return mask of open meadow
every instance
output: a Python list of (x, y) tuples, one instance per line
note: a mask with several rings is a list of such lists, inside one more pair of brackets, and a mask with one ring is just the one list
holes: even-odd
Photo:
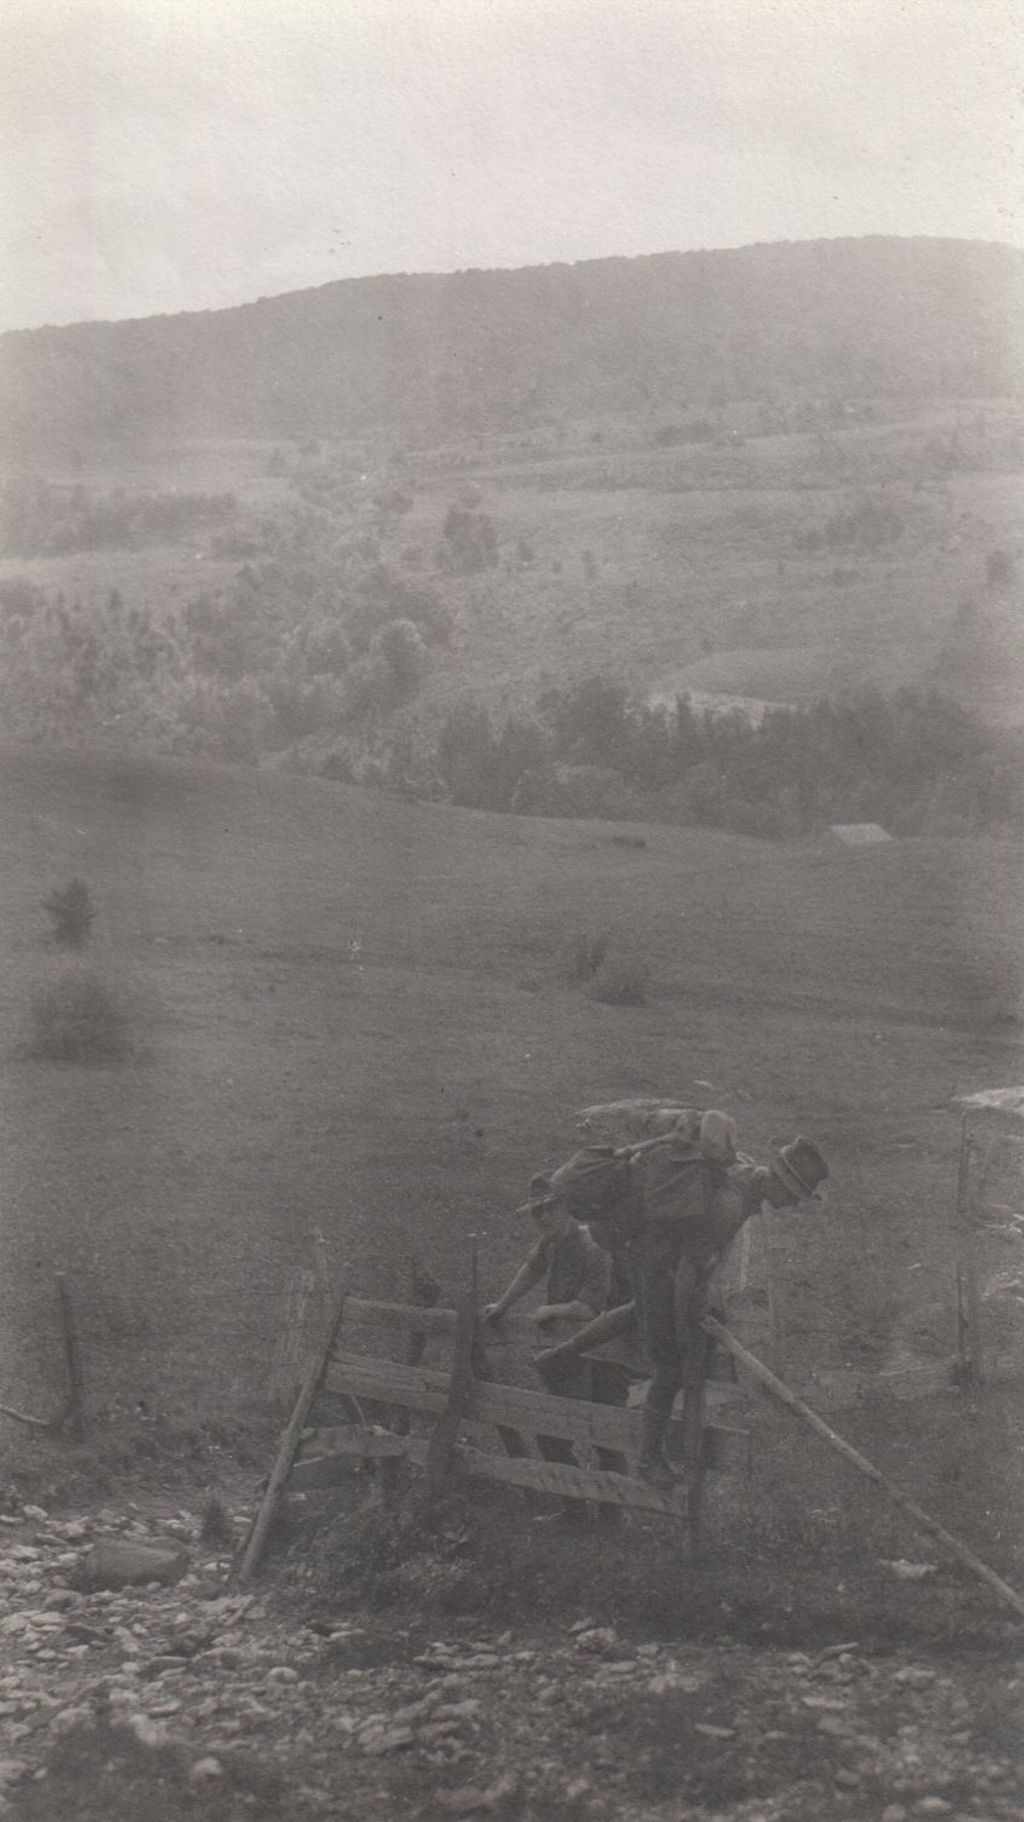
[[(467, 1280), (471, 1234), (477, 1234), (483, 1295), (499, 1291), (528, 1241), (516, 1209), (532, 1172), (574, 1148), (576, 1109), (595, 1101), (663, 1094), (731, 1110), (752, 1153), (805, 1131), (825, 1148), (834, 1174), (826, 1211), (777, 1218), (771, 1241), (788, 1370), (875, 1370), (953, 1352), (951, 1216), (959, 1126), (951, 1096), (1018, 1078), (1020, 1063), (1013, 986), (1020, 911), (1017, 850), (992, 841), (909, 841), (856, 851), (690, 830), (532, 820), (411, 803), (325, 782), (163, 762), (5, 752), (0, 778), (3, 873), (3, 1400), (45, 1415), (60, 1403), (62, 1377), (51, 1274), (65, 1270), (74, 1288), (93, 1417), (231, 1424), (263, 1409), (289, 1282), (323, 1232), (332, 1273), (359, 1293), (404, 1296), (414, 1253), (453, 1291)], [(49, 1061), (32, 1053), (31, 990), (67, 967), (92, 970), (118, 995), (130, 1021), (131, 1051), (112, 1066)], [(569, 980), (564, 959), (579, 934), (598, 931), (651, 970), (646, 1005), (601, 1005)], [(84, 956), (70, 963), (51, 944), (40, 899), (71, 875), (87, 881), (98, 912)], [(1019, 1279), (1019, 1240), (985, 1259), (990, 1278)], [(977, 1485), (980, 1533), (1002, 1533), (1007, 1517)], [(880, 1427), (895, 1462), (909, 1465), (903, 1420)], [(1005, 1295), (998, 1308), (1003, 1346), (1021, 1340)], [(1001, 1455), (990, 1459), (997, 1480), (1013, 1466)]]

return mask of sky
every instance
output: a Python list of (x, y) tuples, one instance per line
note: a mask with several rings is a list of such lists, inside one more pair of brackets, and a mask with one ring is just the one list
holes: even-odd
[(339, 279), (382, 272), (445, 271), (862, 234), (936, 235), (1019, 242), (1022, 237), (1022, 60), (1017, 0), (0, 0), (0, 329), (221, 307)]

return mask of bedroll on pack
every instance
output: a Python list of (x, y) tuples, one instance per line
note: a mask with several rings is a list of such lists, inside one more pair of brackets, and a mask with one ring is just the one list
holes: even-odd
[(719, 1110), (708, 1110), (701, 1119), (699, 1134), (693, 1140), (681, 1132), (669, 1135), (662, 1141), (653, 1140), (634, 1149), (634, 1176), (642, 1193), (645, 1220), (683, 1226), (714, 1221), (719, 1193), (727, 1185), (729, 1168), (737, 1159), (735, 1121)]
[(583, 1147), (551, 1175), (551, 1190), (559, 1195), (577, 1220), (584, 1222), (615, 1216), (631, 1190), (631, 1150), (619, 1150), (609, 1144)]

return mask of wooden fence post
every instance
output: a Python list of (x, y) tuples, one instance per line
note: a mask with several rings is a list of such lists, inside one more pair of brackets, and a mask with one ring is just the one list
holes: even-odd
[(71, 1297), (64, 1273), (56, 1273), (56, 1279), (67, 1379), (67, 1398), (62, 1422), (72, 1440), (81, 1441), (85, 1433), (84, 1393), (84, 1377)]
[(955, 1274), (957, 1320), (957, 1353), (960, 1383), (976, 1387), (982, 1382), (984, 1369), (982, 1329), (977, 1269), (971, 1232), (970, 1164), (973, 1148), (969, 1127), (969, 1115), (965, 1112), (962, 1119), (960, 1152), (958, 1164), (954, 1218)]
[(460, 1295), (457, 1305), (457, 1322), (451, 1374), (446, 1407), (437, 1424), (429, 1444), (425, 1468), (424, 1501), (429, 1504), (440, 1492), (453, 1455), (461, 1423), (473, 1382), (472, 1370), (474, 1341), (477, 1323), (477, 1294), (474, 1287)]
[(249, 1580), (258, 1566), (282, 1491), (290, 1473), (308, 1415), (321, 1387), (332, 1351), (335, 1347), (343, 1316), (345, 1295), (343, 1291), (339, 1296), (324, 1330), (317, 1352), (297, 1399), (259, 1508), (238, 1560), (237, 1579), (243, 1584)]

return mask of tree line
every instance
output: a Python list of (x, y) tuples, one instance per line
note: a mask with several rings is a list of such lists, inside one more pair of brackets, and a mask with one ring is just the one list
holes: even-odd
[(606, 813), (661, 818), (777, 839), (802, 836), (839, 822), (877, 822), (898, 835), (1018, 831), (1024, 802), (1024, 743), (1020, 733), (992, 729), (967, 709), (936, 692), (904, 688), (889, 696), (871, 687), (806, 706), (769, 708), (757, 722), (745, 714), (698, 711), (685, 695), (668, 708), (637, 702), (613, 679), (594, 677), (543, 692), (530, 715), (513, 715), (497, 726), (481, 706), (466, 702), (447, 714), (437, 734), (425, 771), (453, 801), (478, 807), (538, 814), (562, 813), (582, 789), (591, 806), (605, 796)]
[(864, 689), (804, 706), (768, 708), (760, 719), (698, 710), (685, 695), (667, 708), (636, 699), (616, 680), (599, 675), (545, 688), (529, 709), (498, 717), (478, 701), (463, 701), (439, 714), (420, 689), (454, 634), (451, 610), (431, 583), (382, 562), (377, 547), (356, 541), (326, 553), (298, 520), (287, 551), (279, 542), (266, 562), (244, 565), (228, 588), (158, 613), (127, 605), (115, 589), (101, 609), (50, 594), (24, 579), (0, 583), (0, 709), (8, 736), (64, 745), (108, 735), (146, 750), (248, 763), (277, 755), (297, 768), (462, 805), (533, 815), (588, 815), (680, 822), (771, 838), (798, 838), (835, 822), (879, 822), (893, 834), (1008, 834), (1020, 828), (1024, 772), (1021, 732), (996, 729), (936, 691)]

